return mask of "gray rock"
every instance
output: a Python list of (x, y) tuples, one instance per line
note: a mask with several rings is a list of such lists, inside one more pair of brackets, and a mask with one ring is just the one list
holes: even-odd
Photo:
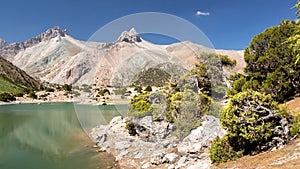
[(180, 153), (187, 154), (189, 153), (194, 154), (199, 153), (203, 150), (205, 149), (209, 149), (214, 138), (218, 136), (221, 137), (227, 132), (222, 128), (220, 124), (219, 119), (213, 116), (205, 116), (201, 126), (196, 129), (191, 131), (191, 134), (184, 138), (182, 142), (178, 144), (178, 150)]
[(113, 126), (118, 123), (122, 121), (123, 117), (122, 119), (122, 116), (116, 116), (118, 117), (114, 117), (110, 122), (109, 125), (112, 126)]
[(151, 166), (150, 162), (148, 162), (142, 165), (142, 169), (146, 169), (150, 167)]
[(125, 31), (124, 31), (118, 39), (117, 42), (125, 42), (130, 43), (141, 42), (142, 40), (139, 34), (136, 32), (134, 28), (132, 28), (129, 32)]
[(100, 147), (101, 148), (97, 151), (102, 152), (106, 152), (109, 148), (109, 146), (108, 145)]
[(118, 150), (123, 150), (128, 149), (131, 145), (131, 143), (127, 141), (122, 141), (120, 142), (116, 142), (115, 145), (115, 149)]
[(7, 42), (4, 40), (0, 38), (0, 49), (3, 47), (7, 46)]
[(136, 159), (141, 159), (143, 156), (144, 155), (140, 152), (139, 152), (133, 157)]
[(151, 159), (150, 160), (151, 164), (155, 165), (159, 165), (163, 163), (164, 155), (165, 157), (165, 152), (160, 150), (157, 150), (159, 151), (155, 151), (151, 156)]
[(151, 95), (150, 93), (149, 99), (151, 104), (162, 104), (163, 102), (164, 100), (165, 102), (166, 98), (163, 94), (159, 93), (152, 93)]
[(121, 151), (116, 157), (116, 161), (119, 161), (125, 156), (129, 153), (128, 150), (123, 150), (125, 151)]
[(163, 140), (162, 142), (161, 140), (161, 144), (164, 148), (168, 148), (169, 144), (170, 146), (170, 141), (168, 140)]
[(175, 165), (173, 164), (172, 164), (167, 168), (170, 169), (175, 169)]
[(212, 166), (210, 162), (196, 162), (196, 163), (191, 165), (186, 168), (189, 169), (207, 169), (212, 167), (210, 166)]
[(190, 74), (186, 74), (185, 76), (180, 77), (179, 81), (178, 82), (178, 87), (183, 91), (189, 89), (195, 92), (199, 92), (198, 81), (195, 75)]
[(179, 159), (177, 164), (175, 168), (178, 169), (186, 166), (186, 164), (188, 160), (186, 156), (184, 156)]
[(177, 154), (173, 153), (168, 153), (170, 154), (166, 154), (164, 157), (163, 162), (170, 163), (170, 164), (174, 164), (179, 158), (179, 156)]
[[(135, 124), (138, 134), (134, 136), (130, 136), (127, 129), (125, 129), (126, 121), (130, 118), (115, 117), (108, 126), (100, 126), (93, 129), (91, 135), (99, 143), (100, 150), (112, 153), (116, 158), (116, 159), (126, 163), (136, 163), (141, 168), (149, 168), (153, 167), (152, 164), (160, 168), (189, 168), (187, 167), (196, 168), (203, 168), (210, 167), (211, 163), (209, 156), (209, 148), (211, 145), (211, 141), (217, 136), (222, 137), (226, 132), (221, 128), (219, 120), (212, 116), (207, 116), (203, 117), (203, 121), (201, 126), (194, 130), (185, 138), (180, 142), (169, 134), (176, 129), (172, 124), (163, 121), (161, 122), (153, 121), (152, 117), (148, 116), (140, 119), (136, 118), (131, 119), (134, 124)], [(176, 147), (182, 157), (175, 153), (164, 153), (171, 150)]]
[(106, 142), (107, 136), (107, 134), (105, 133), (101, 135), (96, 138), (96, 142), (97, 146), (99, 143), (103, 143)]

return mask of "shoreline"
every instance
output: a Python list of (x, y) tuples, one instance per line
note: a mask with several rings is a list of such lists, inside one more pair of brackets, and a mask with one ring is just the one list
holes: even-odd
[[(9, 105), (26, 104), (35, 104), (52, 103), (75, 103), (85, 105), (90, 105), (99, 106), (101, 105), (106, 106), (99, 102), (91, 102), (76, 100), (59, 100), (61, 99), (55, 100), (56, 99), (50, 100), (45, 100), (47, 101), (42, 100), (38, 100), (34, 99), (35, 100), (29, 99), (31, 100), (19, 100), (8, 102), (4, 102), (0, 101), (0, 106), (3, 105)], [(127, 104), (130, 103), (126, 100), (122, 101), (114, 100), (106, 104), (107, 105), (120, 105)]]
[[(4, 102), (0, 101), (0, 108), (1, 106), (10, 105), (27, 104), (32, 104), (36, 105), (40, 104), (55, 103), (76, 103), (84, 105), (92, 105), (97, 106), (96, 104), (85, 102), (81, 102), (77, 100), (61, 100), (57, 99), (57, 100), (54, 99), (50, 101), (48, 100), (44, 101), (44, 100), (29, 99), (31, 100), (25, 100), (21, 101), (19, 100), (8, 102)], [(98, 153), (102, 153), (112, 157), (114, 161), (114, 165), (110, 167), (114, 167), (111, 169), (120, 169), (120, 164), (117, 160), (116, 162), (116, 158), (112, 153), (106, 152), (100, 152), (98, 149), (97, 151)], [(93, 150), (95, 149), (94, 145), (95, 145), (94, 141), (91, 140), (92, 142), (89, 147), (92, 151)], [(89, 137), (89, 136), (86, 132), (87, 137)], [(107, 104), (110, 105), (114, 105), (112, 104)], [(97, 105), (101, 105), (100, 103)]]
[(28, 101), (20, 101), (16, 100), (18, 101), (6, 102), (0, 102), (0, 106), (3, 105), (10, 105), (25, 104), (36, 104), (51, 103), (69, 103), (74, 102), (74, 103), (77, 101), (69, 100), (61, 100), (45, 101), (38, 100)]

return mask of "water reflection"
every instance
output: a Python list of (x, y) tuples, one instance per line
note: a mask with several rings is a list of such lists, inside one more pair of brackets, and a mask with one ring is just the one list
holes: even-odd
[[(29, 105), (12, 105), (0, 106), (0, 169), (23, 168), (61, 168), (65, 169), (72, 168), (101, 168), (108, 165), (112, 165), (112, 158), (96, 152), (91, 147), (92, 143), (91, 141), (82, 129), (74, 109), (73, 103), (51, 103), (53, 104)], [(99, 111), (97, 106), (80, 106), (82, 112), (86, 112), (87, 118), (86, 117), (85, 127), (89, 128), (93, 125), (100, 123), (96, 121), (99, 116)], [(112, 109), (107, 111), (103, 117), (109, 120), (117, 113)], [(90, 123), (88, 119), (92, 119), (96, 119)]]

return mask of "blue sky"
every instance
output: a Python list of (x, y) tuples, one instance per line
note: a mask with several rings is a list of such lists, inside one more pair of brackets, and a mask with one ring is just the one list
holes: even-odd
[[(59, 26), (64, 29), (67, 29), (70, 35), (78, 39), (87, 40), (93, 33), (106, 24), (116, 19), (126, 15), (141, 12), (162, 12), (172, 14), (185, 19), (191, 22), (204, 32), (216, 48), (229, 49), (244, 49), (250, 42), (253, 36), (261, 32), (271, 26), (278, 25), (282, 19), (287, 19), (296, 20), (295, 9), (291, 9), (297, 0), (50, 0), (29, 0), (25, 1), (21, 0), (2, 0), (0, 3), (0, 37), (10, 42), (14, 42), (23, 41), (40, 33), (53, 26)], [(167, 38), (159, 39), (158, 36), (150, 36), (145, 38), (156, 43), (168, 43), (173, 41)]]

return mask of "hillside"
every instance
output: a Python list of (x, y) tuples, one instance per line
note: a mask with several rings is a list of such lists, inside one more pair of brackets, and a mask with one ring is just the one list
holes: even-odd
[(41, 88), (41, 86), (39, 82), (31, 77), (22, 70), (18, 68), (11, 63), (0, 57), (0, 92), (4, 92), (15, 93), (21, 92), (26, 89), (32, 90), (36, 90)]
[(228, 162), (215, 167), (217, 169), (234, 169), (238, 168), (249, 169), (259, 168), (270, 169), (293, 169), (300, 168), (300, 139), (296, 139), (287, 145), (285, 148), (281, 149), (271, 152), (267, 152), (263, 153), (253, 156), (246, 156), (235, 161)]
[[(116, 41), (107, 43), (101, 42), (79, 41), (68, 35), (67, 31), (54, 27), (37, 36), (30, 39), (24, 42), (9, 44), (0, 49), (0, 55), (28, 73), (30, 76), (49, 82), (54, 83), (65, 84), (65, 83), (78, 85), (85, 84), (90, 84), (118, 86), (125, 86), (130, 85), (134, 77), (143, 71), (161, 64), (176, 64), (186, 69), (190, 69), (196, 62), (196, 57), (203, 53), (209, 52), (226, 54), (238, 61), (237, 67), (231, 69), (235, 71), (241, 70), (244, 64), (243, 57), (243, 51), (231, 51), (211, 49), (191, 42), (184, 42), (167, 45), (159, 45), (151, 43), (145, 40), (132, 28), (129, 32), (124, 31)], [(226, 72), (233, 72), (229, 70)]]

